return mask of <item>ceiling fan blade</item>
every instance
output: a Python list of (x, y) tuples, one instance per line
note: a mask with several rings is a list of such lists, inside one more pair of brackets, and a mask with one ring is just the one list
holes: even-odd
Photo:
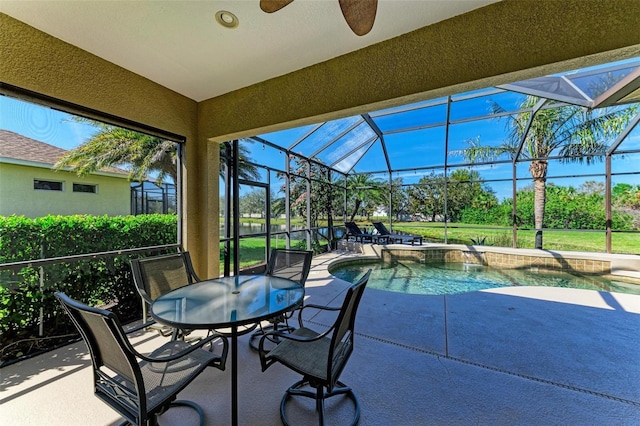
[(372, 28), (374, 24), (377, 8), (378, 0), (338, 0), (345, 19), (349, 26), (356, 35), (362, 36), (368, 33)]
[(292, 2), (294, 0), (260, 0), (260, 7), (264, 12), (268, 13), (272, 13), (277, 11), (283, 8)]

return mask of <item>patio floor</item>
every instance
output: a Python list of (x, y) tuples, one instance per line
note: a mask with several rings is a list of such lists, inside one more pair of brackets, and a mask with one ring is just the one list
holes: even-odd
[[(355, 350), (341, 378), (354, 389), (361, 403), (360, 425), (640, 425), (640, 296), (558, 288), (511, 287), (498, 290), (446, 296), (415, 296), (369, 289), (365, 291), (357, 317)], [(116, 425), (121, 420), (110, 408), (93, 396), (89, 360), (84, 343), (79, 343), (0, 369), (0, 422), (5, 425)], [(279, 425), (279, 402), (286, 388), (299, 379), (298, 375), (277, 364), (262, 374), (257, 354), (248, 348), (248, 336), (239, 340), (239, 416), (241, 425)], [(180, 398), (197, 401), (206, 413), (208, 426), (230, 424), (230, 366), (223, 372), (209, 368), (180, 394)], [(338, 305), (348, 283), (329, 277), (326, 266), (338, 257), (352, 256), (347, 253), (330, 253), (315, 258), (307, 284), (307, 301), (314, 303)], [(176, 407), (159, 418), (162, 425), (195, 425), (195, 415), (186, 409)], [(158, 346), (163, 338), (153, 333), (144, 333), (134, 339), (140, 350)], [(342, 406), (330, 406), (328, 425), (340, 424), (345, 414)], [(310, 417), (299, 417), (297, 411), (293, 414), (297, 424), (314, 424)], [(326, 324), (322, 317), (313, 321), (318, 327)]]

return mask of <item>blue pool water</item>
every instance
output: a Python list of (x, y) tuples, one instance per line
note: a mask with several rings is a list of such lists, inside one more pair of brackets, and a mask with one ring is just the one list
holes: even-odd
[(581, 275), (559, 272), (540, 272), (509, 269), (498, 269), (484, 266), (458, 263), (434, 263), (424, 264), (407, 261), (389, 263), (374, 261), (369, 263), (348, 264), (331, 269), (330, 273), (336, 277), (352, 283), (371, 267), (372, 273), (367, 287), (411, 294), (436, 295), (462, 293), (509, 286), (540, 286), (573, 288), (636, 294), (640, 294), (640, 285), (591, 275)]

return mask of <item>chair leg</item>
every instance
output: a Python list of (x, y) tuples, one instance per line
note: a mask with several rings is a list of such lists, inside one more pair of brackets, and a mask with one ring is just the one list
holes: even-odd
[(319, 420), (319, 425), (322, 426), (324, 425), (324, 396), (325, 398), (323, 387), (319, 386), (317, 389), (316, 400), (316, 411), (318, 412)]
[[(199, 426), (205, 426), (205, 416), (204, 412), (200, 406), (196, 403), (192, 401), (184, 400), (175, 400), (170, 403), (165, 405), (158, 411), (146, 419), (143, 424), (147, 426), (158, 426), (158, 416), (164, 414), (168, 409), (172, 407), (179, 406), (189, 407), (195, 410), (199, 417)], [(134, 424), (130, 420), (126, 420), (121, 423), (117, 426), (130, 426)]]
[(317, 413), (318, 413), (320, 426), (324, 426), (325, 422), (325, 414), (324, 401), (328, 398), (339, 395), (343, 395), (351, 399), (354, 406), (354, 414), (351, 426), (355, 426), (358, 423), (360, 415), (360, 409), (359, 402), (352, 389), (340, 381), (336, 382), (336, 385), (331, 392), (325, 390), (324, 386), (319, 386), (315, 388), (315, 392), (305, 389), (306, 388), (312, 387), (308, 380), (303, 379), (292, 385), (285, 393), (281, 401), (280, 414), (284, 426), (288, 426), (291, 424), (286, 417), (286, 404), (292, 397), (297, 396), (314, 399)]
[[(175, 400), (170, 403), (168, 408), (177, 406), (190, 407), (196, 411), (200, 419), (199, 424), (201, 426), (205, 426), (205, 416), (204, 412), (200, 406), (196, 403), (192, 401), (184, 400)], [(166, 408), (151, 419), (150, 420), (150, 426), (157, 425), (157, 415), (161, 415), (162, 413), (166, 412)]]

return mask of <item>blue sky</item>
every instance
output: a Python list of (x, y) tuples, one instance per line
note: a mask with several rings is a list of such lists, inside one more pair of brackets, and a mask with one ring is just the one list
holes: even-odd
[[(78, 146), (89, 139), (97, 131), (90, 124), (76, 122), (66, 113), (0, 95), (0, 129), (9, 130), (40, 141), (69, 150)], [(442, 142), (429, 143), (444, 140), (444, 126), (423, 130), (386, 135), (385, 139), (393, 169), (407, 168), (411, 170), (393, 174), (393, 178), (402, 177), (405, 183), (416, 183), (423, 174), (410, 169), (416, 166), (442, 165), (444, 160), (444, 146)], [(483, 145), (498, 145), (506, 136), (503, 123), (498, 123), (494, 119), (450, 125), (449, 134), (449, 150), (464, 148), (465, 139), (479, 136)], [(254, 162), (282, 169), (285, 163), (284, 153), (255, 142), (249, 145)], [(604, 163), (597, 163), (592, 166), (573, 164), (551, 164), (548, 176), (594, 174), (604, 174)], [(386, 169), (381, 149), (377, 143), (354, 169), (359, 172), (366, 172)], [(475, 99), (452, 111), (452, 120), (486, 113), (488, 97)], [(308, 132), (313, 126), (299, 128), (263, 135), (266, 139), (287, 147)], [(613, 163), (613, 173), (637, 172), (640, 168), (640, 153), (616, 157)], [(484, 180), (510, 179), (512, 172), (510, 164), (491, 166), (476, 166)], [(405, 127), (411, 123), (413, 112), (399, 115), (376, 119), (383, 131)], [(506, 109), (517, 109), (519, 94), (492, 95), (491, 100), (496, 100)], [(549, 179), (559, 185), (571, 185), (577, 187), (586, 180), (597, 180), (604, 181), (604, 177), (573, 177), (560, 179)], [(511, 197), (511, 182), (489, 182), (499, 199)], [(621, 149), (635, 150), (640, 149), (640, 125), (623, 143)], [(640, 184), (640, 175), (613, 176), (613, 184), (621, 182)], [(434, 115), (433, 122), (442, 121), (444, 110), (438, 106), (428, 109)], [(517, 174), (520, 179), (530, 177), (526, 164), (519, 164)], [(281, 184), (272, 176), (272, 188), (277, 191)], [(518, 182), (518, 188), (527, 185), (530, 181)], [(389, 176), (376, 175), (380, 180), (387, 181)], [(465, 159), (459, 158), (448, 162), (462, 163)], [(353, 146), (367, 139), (353, 141)], [(323, 143), (320, 139), (315, 146)], [(335, 159), (340, 154), (333, 154)]]
[(5, 96), (0, 96), (0, 129), (9, 130), (30, 138), (69, 150), (78, 146), (91, 137), (95, 132), (95, 128), (89, 124), (74, 122), (69, 114)]
[[(410, 169), (405, 171), (393, 173), (393, 178), (401, 177), (405, 184), (415, 183), (423, 176), (431, 171), (419, 171), (412, 168), (443, 165), (445, 155), (445, 127), (441, 126), (427, 129), (385, 135), (385, 141), (391, 164), (393, 169)], [(492, 118), (449, 125), (449, 151), (465, 149), (467, 139), (479, 137), (483, 146), (498, 146), (508, 137), (504, 121)], [(557, 185), (578, 187), (588, 180), (604, 181), (605, 166), (604, 162), (597, 162), (593, 165), (570, 163), (561, 163), (556, 160), (551, 160), (549, 168), (549, 181)], [(488, 182), (500, 200), (512, 197), (512, 164), (508, 164), (482, 165), (474, 167), (485, 181), (508, 179), (508, 182)], [(246, 144), (250, 147), (253, 158), (260, 158), (259, 163), (280, 169), (284, 168), (285, 160), (282, 154), (259, 143)], [(386, 169), (382, 150), (377, 142), (354, 169), (359, 172), (379, 171)], [(264, 139), (288, 147), (314, 127), (313, 126), (261, 135)], [(624, 156), (613, 157), (613, 173), (639, 172), (640, 168), (640, 154), (629, 154)], [(626, 138), (620, 148), (626, 150), (640, 150), (640, 125), (635, 130)], [(395, 116), (389, 116), (384, 124), (383, 131), (410, 126), (415, 118), (398, 117), (397, 124), (390, 121)], [(528, 163), (519, 163), (517, 167), (517, 177), (524, 180), (518, 182), (518, 189), (531, 184)], [(516, 109), (523, 97), (503, 94), (498, 96), (499, 103), (506, 109)], [(613, 184), (623, 182), (640, 185), (640, 175), (630, 176), (613, 176)], [(474, 99), (471, 108), (476, 108), (476, 116), (487, 114), (487, 107), (481, 103), (489, 99)], [(450, 156), (448, 160), (450, 166), (467, 162), (462, 156)], [(457, 119), (469, 118), (472, 113), (466, 108), (459, 108)], [(444, 112), (434, 108), (435, 119), (430, 122), (444, 122)], [(386, 183), (388, 174), (373, 175)], [(567, 177), (576, 175), (603, 175), (601, 176)], [(442, 174), (442, 168), (435, 171)], [(302, 143), (299, 147), (305, 148)]]

